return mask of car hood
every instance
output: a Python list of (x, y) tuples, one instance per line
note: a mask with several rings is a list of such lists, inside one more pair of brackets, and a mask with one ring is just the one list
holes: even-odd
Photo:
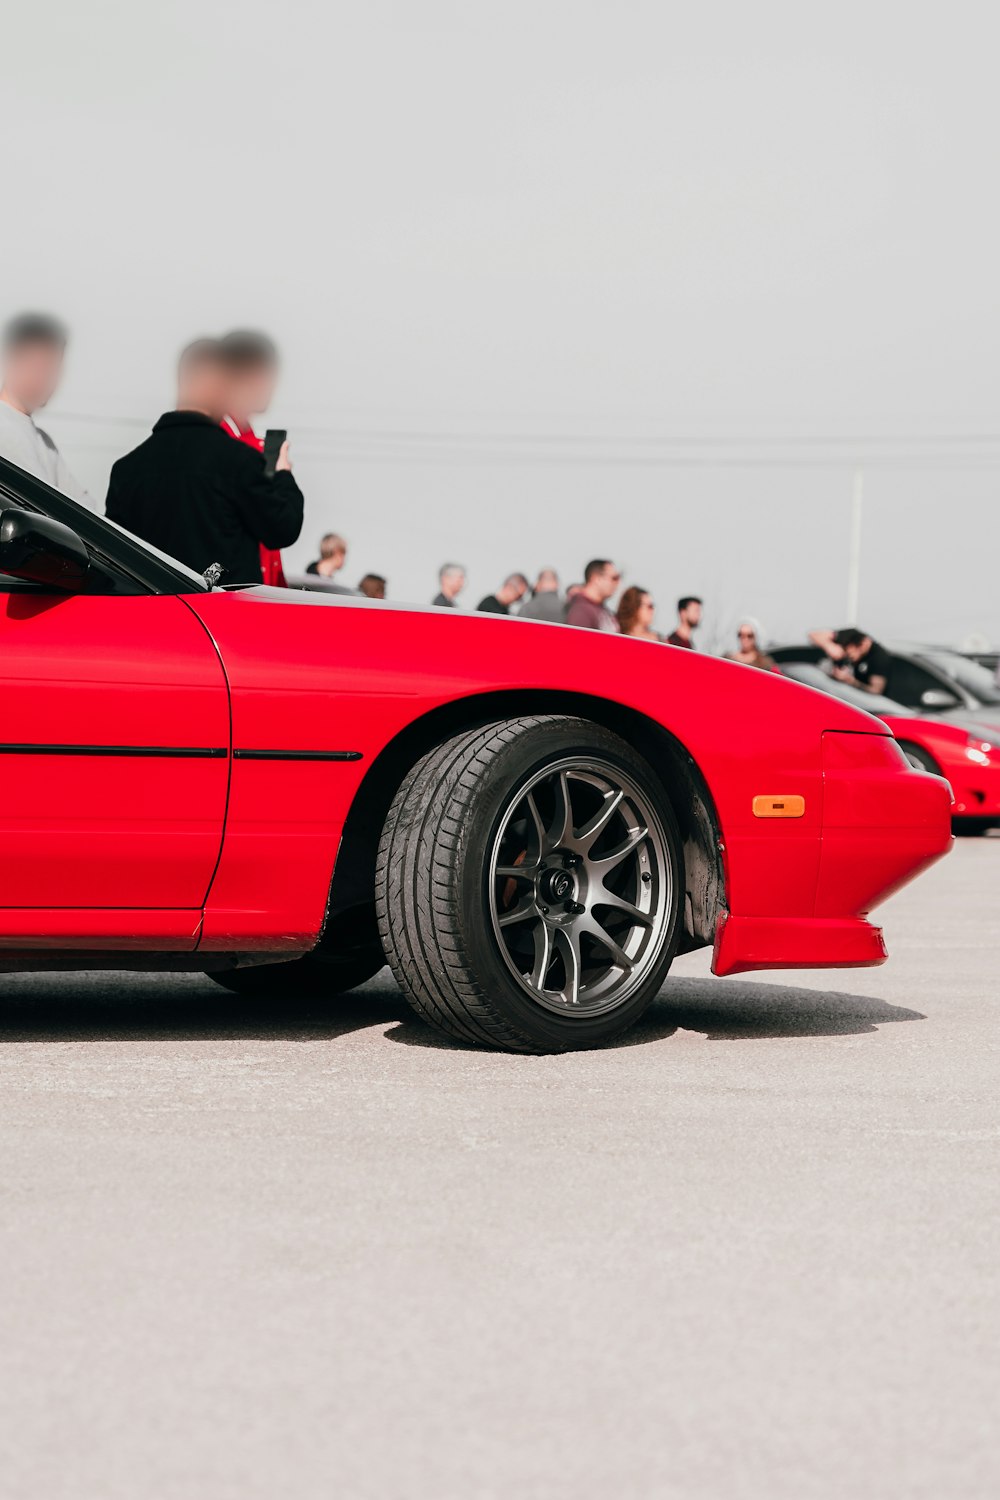
[(974, 733), (990, 730), (1000, 736), (1000, 706), (992, 708), (985, 706), (977, 710), (961, 709), (949, 710), (933, 716), (936, 721), (947, 723)]
[(330, 690), (346, 672), (353, 692), (360, 674), (366, 679), (366, 692), (422, 696), (427, 689), (437, 701), (492, 692), (524, 691), (584, 693), (635, 707), (665, 723), (697, 717), (724, 718), (735, 741), (751, 724), (762, 733), (770, 716), (801, 725), (803, 733), (834, 729), (885, 734), (882, 721), (863, 710), (781, 676), (697, 652), (569, 626), (480, 613), (260, 585), (187, 598), (218, 642), (228, 669), (237, 657), (249, 680)]

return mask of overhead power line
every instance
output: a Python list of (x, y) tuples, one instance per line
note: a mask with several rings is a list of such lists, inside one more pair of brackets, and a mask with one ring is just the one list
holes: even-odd
[[(838, 467), (860, 463), (872, 468), (993, 469), (1000, 466), (1000, 433), (831, 433), (754, 435), (604, 434), (563, 432), (493, 431), (422, 427), (357, 428), (304, 424), (291, 426), (298, 453), (308, 456), (353, 463), (455, 464), (462, 463), (674, 468), (795, 468)], [(149, 430), (147, 419), (82, 412), (53, 413), (54, 420), (87, 426), (120, 427)]]

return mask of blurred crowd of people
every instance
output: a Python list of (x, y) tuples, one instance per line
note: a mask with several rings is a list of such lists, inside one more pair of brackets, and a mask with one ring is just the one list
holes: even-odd
[[(653, 628), (655, 605), (649, 592), (636, 584), (623, 589), (616, 611), (609, 606), (623, 583), (621, 571), (610, 559), (598, 558), (590, 560), (583, 569), (583, 581), (571, 583), (562, 593), (557, 571), (549, 566), (540, 570), (533, 586), (522, 572), (509, 573), (495, 593), (484, 597), (476, 607), (478, 611), (620, 633), (649, 640), (694, 648), (693, 632), (701, 622), (702, 600), (693, 594), (678, 600), (678, 618), (674, 632), (664, 637)], [(463, 565), (449, 561), (439, 570), (439, 593), (432, 601), (436, 606), (456, 608), (467, 579)]]
[[(695, 595), (683, 595), (677, 602), (675, 627), (666, 635), (655, 628), (656, 604), (649, 590), (635, 583), (621, 589), (622, 573), (612, 560), (595, 557), (583, 568), (583, 581), (571, 583), (562, 591), (557, 570), (543, 567), (532, 586), (522, 572), (509, 573), (495, 593), (485, 596), (476, 607), (478, 611), (610, 632), (685, 649), (695, 649), (694, 633), (701, 624), (703, 600)], [(774, 660), (765, 652), (763, 631), (758, 621), (748, 616), (738, 626), (736, 647), (728, 658), (769, 671), (777, 670)], [(459, 599), (467, 580), (463, 565), (449, 561), (439, 572), (439, 591), (432, 601), (437, 607), (460, 608)], [(617, 608), (611, 607), (617, 594)]]
[[(112, 467), (105, 506), (107, 517), (213, 582), (287, 584), (381, 599), (387, 598), (387, 578), (369, 571), (354, 588), (342, 581), (349, 550), (344, 536), (331, 531), (321, 537), (317, 556), (303, 575), (286, 577), (280, 551), (299, 540), (305, 501), (293, 474), (287, 434), (274, 428), (261, 437), (255, 426), (271, 405), (279, 366), (277, 346), (265, 333), (237, 329), (220, 337), (201, 337), (186, 345), (178, 360), (176, 406), (158, 419), (148, 437)], [(692, 650), (702, 617), (702, 599), (690, 593), (677, 600), (674, 628), (666, 635), (656, 628), (656, 604), (649, 590), (635, 583), (622, 588), (622, 571), (608, 558), (593, 558), (583, 569), (582, 580), (562, 588), (555, 568), (541, 568), (532, 585), (524, 573), (514, 571), (476, 605), (477, 611), (603, 631)], [(48, 314), (24, 313), (10, 320), (3, 333), (0, 391), (0, 455), (64, 493), (96, 508), (35, 416), (52, 398), (61, 376), (67, 343), (66, 327)], [(882, 648), (858, 631), (813, 632), (840, 677), (877, 692), (886, 684)], [(777, 671), (758, 621), (748, 616), (740, 622), (730, 659), (768, 671)], [(465, 566), (450, 560), (440, 568), (434, 606), (458, 610), (466, 582)]]

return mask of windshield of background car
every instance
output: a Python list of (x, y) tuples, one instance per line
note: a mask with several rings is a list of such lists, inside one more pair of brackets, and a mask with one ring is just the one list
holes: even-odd
[(839, 698), (875, 715), (888, 714), (904, 717), (910, 715), (911, 711), (890, 699), (837, 680), (821, 667), (810, 663), (794, 662), (781, 662), (781, 673), (793, 680)]
[(989, 669), (956, 653), (945, 651), (926, 651), (921, 653), (924, 658), (984, 703), (1000, 704), (1000, 688)]

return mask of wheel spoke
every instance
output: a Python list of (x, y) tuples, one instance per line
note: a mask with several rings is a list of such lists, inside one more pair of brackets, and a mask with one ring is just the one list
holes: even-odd
[(535, 956), (532, 970), (527, 980), (533, 989), (540, 991), (545, 990), (545, 982), (553, 957), (552, 930), (546, 921), (541, 921), (535, 929), (534, 934)]
[(589, 860), (591, 867), (602, 876), (616, 867), (647, 839), (649, 831), (644, 825), (630, 830), (626, 840), (614, 850), (599, 858)]
[(632, 903), (616, 895), (605, 887), (592, 901), (592, 906), (603, 907), (609, 907), (626, 915), (633, 924), (648, 927), (652, 926), (654, 921), (654, 914), (642, 910)]
[(556, 936), (565, 971), (565, 980), (562, 995), (571, 1005), (579, 1004), (581, 977), (581, 956), (578, 929), (574, 927), (560, 927), (556, 929)]
[(524, 800), (527, 806), (534, 827), (538, 845), (538, 860), (546, 852), (547, 848), (546, 832), (532, 791), (528, 791)]
[(538, 863), (509, 865), (498, 865), (494, 871), (494, 875), (498, 878), (518, 879), (532, 881), (538, 868)]
[(521, 922), (538, 915), (533, 894), (526, 897), (516, 906), (507, 911), (498, 913), (497, 919), (498, 925), (502, 928)]
[(586, 933), (595, 941), (605, 948), (611, 954), (614, 964), (629, 973), (635, 968), (635, 962), (610, 936), (594, 917), (579, 923), (579, 933)]
[(548, 850), (563, 847), (572, 840), (573, 830), (573, 817), (568, 775), (566, 771), (560, 771), (556, 783), (555, 805), (552, 823), (547, 831)]
[(611, 820), (624, 798), (624, 792), (620, 788), (605, 793), (601, 806), (588, 822), (581, 828), (576, 836), (576, 843), (585, 854), (592, 847)]

